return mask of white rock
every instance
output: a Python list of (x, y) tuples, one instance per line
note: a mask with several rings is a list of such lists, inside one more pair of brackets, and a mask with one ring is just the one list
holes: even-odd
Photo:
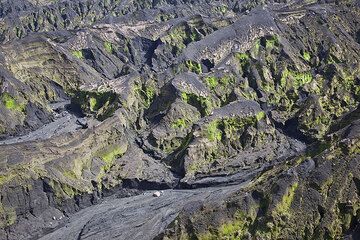
[(162, 194), (158, 191), (157, 191), (153, 193), (153, 197), (160, 197), (161, 195)]

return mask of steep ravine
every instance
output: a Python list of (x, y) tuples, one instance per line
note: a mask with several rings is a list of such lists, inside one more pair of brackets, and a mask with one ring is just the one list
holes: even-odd
[[(270, 1), (150, 1), (85, 0), (67, 1), (0, 1), (0, 159), (0, 240), (43, 239), (346, 239), (357, 239), (360, 233), (359, 194), (360, 185), (359, 159), (360, 47), (359, 43), (360, 11), (358, 1), (304, 1), (300, 0)], [(151, 196), (155, 190), (165, 190), (159, 198)]]

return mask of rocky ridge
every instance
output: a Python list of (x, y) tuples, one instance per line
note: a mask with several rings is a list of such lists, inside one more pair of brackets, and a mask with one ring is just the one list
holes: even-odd
[[(359, 6), (357, 1), (163, 1), (127, 1), (107, 0), (45, 1), (20, 1), (16, 4), (0, 0), (0, 149), (0, 239), (96, 239), (167, 239), (356, 239), (359, 234), (359, 185), (358, 147), (360, 75), (359, 54), (360, 45)], [(154, 200), (146, 190), (175, 189)], [(135, 236), (131, 228), (139, 229)]]

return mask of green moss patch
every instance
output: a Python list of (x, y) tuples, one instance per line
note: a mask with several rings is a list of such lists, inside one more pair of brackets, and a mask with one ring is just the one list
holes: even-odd
[(102, 166), (102, 171), (103, 173), (108, 171), (114, 164), (114, 161), (118, 158), (122, 157), (127, 150), (127, 145), (123, 146), (117, 145), (114, 145), (107, 147), (103, 150), (99, 151), (96, 155), (97, 157), (101, 158), (104, 163), (105, 163), (103, 167)]
[[(287, 82), (290, 82), (292, 86), (296, 89), (312, 82), (313, 78), (311, 73), (307, 72), (299, 72), (291, 71), (287, 69), (285, 69), (282, 74), (281, 81), (280, 79), (280, 84), (282, 87), (286, 86)], [(288, 81), (288, 80), (289, 76), (293, 81), (294, 82)]]
[(114, 48), (112, 43), (108, 42), (104, 42), (104, 47), (107, 52), (111, 54), (114, 52)]
[(238, 210), (235, 214), (232, 220), (230, 220), (220, 225), (216, 230), (210, 231), (206, 233), (199, 236), (199, 240), (216, 240), (220, 239), (233, 240), (243, 239), (249, 231), (249, 229), (253, 223), (255, 218), (255, 217), (251, 215), (252, 214), (248, 215), (247, 214), (240, 210)]
[(256, 114), (256, 120), (259, 121), (266, 118), (266, 113), (262, 111)]
[[(224, 159), (232, 157), (235, 153), (243, 150), (248, 146), (253, 146), (261, 144), (271, 133), (265, 132), (264, 130), (257, 128), (257, 123), (265, 117), (265, 113), (261, 112), (252, 116), (242, 117), (227, 117), (220, 119), (213, 120), (203, 126), (199, 134), (201, 139), (206, 139), (207, 144), (201, 146), (200, 154), (197, 156), (197, 160), (190, 163), (187, 169), (187, 174), (196, 173), (200, 169), (212, 163), (218, 159)], [(248, 137), (247, 131), (252, 128), (253, 128), (251, 137)]]
[(119, 106), (118, 99), (117, 95), (113, 92), (95, 92), (81, 91), (73, 93), (72, 103), (80, 106), (83, 112), (95, 115), (98, 120), (102, 121), (111, 116), (112, 116), (115, 111)]
[(4, 105), (8, 110), (23, 111), (25, 109), (25, 105), (18, 103), (16, 99), (9, 94), (7, 93), (3, 93), (1, 96), (1, 100)]
[(215, 120), (209, 123), (206, 127), (206, 132), (205, 136), (211, 141), (219, 141), (223, 138), (230, 140), (234, 140), (238, 141), (245, 128), (251, 126), (255, 127), (258, 121), (260, 121), (266, 117), (266, 114), (263, 112), (258, 112), (255, 116), (245, 117), (244, 118), (238, 117), (230, 117), (219, 120)]
[(154, 86), (148, 85), (142, 84), (144, 85), (135, 85), (134, 91), (140, 98), (145, 108), (149, 108), (154, 99), (156, 95), (156, 91)]
[(177, 129), (184, 129), (190, 126), (192, 122), (190, 120), (183, 118), (181, 118), (176, 120), (172, 123), (171, 127), (172, 125), (172, 128)]
[(206, 137), (211, 141), (221, 141), (222, 137), (222, 132), (219, 128), (220, 122), (217, 120), (208, 124), (206, 130)]
[(199, 41), (202, 37), (198, 30), (197, 30), (193, 27), (187, 24), (185, 24), (171, 29), (167, 36), (163, 37), (162, 40), (166, 43), (172, 46), (172, 52), (175, 56), (176, 55), (180, 54), (182, 49), (184, 49), (188, 44), (192, 42)]
[(80, 59), (84, 59), (83, 51), (81, 50), (74, 50), (73, 52), (72, 50), (72, 55), (77, 58)]
[(298, 187), (298, 183), (296, 182), (290, 186), (287, 191), (286, 194), (284, 194), (280, 203), (278, 204), (273, 212), (273, 213), (281, 215), (289, 215), (289, 210), (293, 201), (295, 194), (296, 191)]
[(231, 75), (226, 75), (219, 77), (213, 76), (209, 76), (204, 78), (205, 83), (216, 96), (221, 100), (221, 104), (222, 106), (228, 104), (230, 101), (230, 96), (231, 94), (237, 86), (235, 85), (236, 81), (235, 77)]
[(116, 145), (114, 146), (108, 147), (108, 148), (98, 153), (98, 155), (105, 163), (110, 164), (117, 158), (121, 157), (126, 151), (127, 149), (127, 147), (123, 147)]
[(197, 74), (201, 74), (202, 72), (202, 68), (201, 64), (191, 60), (187, 60), (185, 63), (185, 65), (188, 69), (188, 70)]
[(274, 49), (274, 48), (279, 46), (279, 41), (278, 36), (274, 35), (275, 36), (271, 36), (263, 38), (265, 41), (265, 45), (264, 43), (266, 50), (270, 50)]
[(79, 191), (73, 187), (66, 183), (61, 183), (57, 181), (53, 180), (52, 179), (49, 183), (55, 194), (56, 201), (60, 206), (64, 200), (72, 198), (77, 195), (80, 194), (80, 191)]
[(235, 58), (238, 59), (239, 63), (240, 61), (241, 66), (244, 66), (248, 64), (250, 59), (249, 55), (245, 53), (235, 53)]
[(305, 51), (304, 50), (302, 55), (304, 59), (305, 60), (309, 62), (310, 62), (311, 58), (311, 54), (309, 52)]
[(202, 96), (198, 96), (192, 93), (190, 93), (182, 92), (181, 95), (182, 100), (187, 103), (197, 108), (199, 112), (200, 112), (202, 116), (206, 116), (210, 114), (214, 108), (218, 107), (220, 103), (216, 103), (211, 97), (207, 98)]
[(219, 84), (219, 83), (217, 78), (213, 76), (212, 76), (205, 78), (206, 84), (211, 88), (209, 89), (214, 90)]

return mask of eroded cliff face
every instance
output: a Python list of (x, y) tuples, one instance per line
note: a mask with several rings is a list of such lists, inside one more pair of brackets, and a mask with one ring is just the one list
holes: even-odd
[[(221, 189), (222, 194), (214, 192), (209, 198), (194, 197), (190, 194), (155, 231), (136, 239), (221, 239), (322, 239), (357, 238), (359, 233), (359, 139), (360, 63), (360, 10), (358, 1), (125, 1), (109, 0), (45, 1), (0, 1), (0, 138), (0, 239), (26, 239), (42, 237), (62, 239), (61, 228), (75, 212), (98, 203), (109, 195), (130, 196), (146, 190), (179, 188), (194, 189), (212, 187)], [(107, 238), (125, 239), (114, 229), (119, 222), (112, 222), (110, 216), (94, 230), (98, 234), (108, 229)], [(84, 234), (87, 223), (78, 222), (84, 229), (73, 229), (68, 238), (91, 239), (92, 234)], [(174, 204), (177, 199), (169, 197), (167, 206)], [(222, 189), (228, 185), (232, 186), (230, 191)], [(207, 191), (199, 191), (199, 197)], [(53, 235), (45, 235), (57, 229)]]

